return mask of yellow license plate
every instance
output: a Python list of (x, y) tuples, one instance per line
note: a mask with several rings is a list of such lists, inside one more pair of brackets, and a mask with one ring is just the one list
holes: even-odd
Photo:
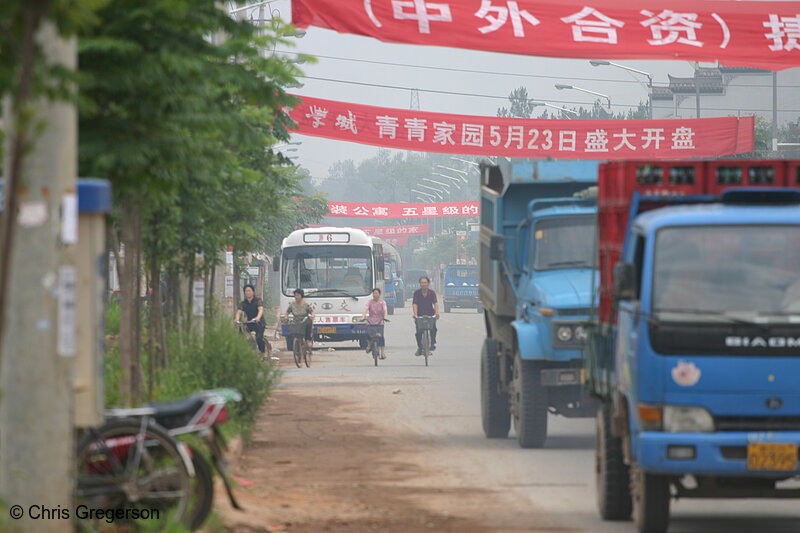
[(752, 443), (748, 445), (747, 459), (748, 463), (748, 470), (757, 471), (779, 471), (784, 472), (797, 471), (798, 467), (798, 444), (776, 443)]
[(317, 329), (317, 333), (336, 333), (336, 327), (318, 327)]

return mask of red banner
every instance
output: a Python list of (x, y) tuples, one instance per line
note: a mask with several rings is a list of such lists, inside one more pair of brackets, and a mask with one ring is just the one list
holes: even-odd
[[(328, 205), (329, 213), (325, 217), (352, 217), (375, 218), (418, 218), (452, 216), (479, 216), (478, 201), (448, 202), (426, 203), (378, 203), (344, 202), (331, 201)], [(408, 226), (410, 235), (415, 233), (410, 232), (411, 228), (419, 228), (424, 227), (428, 225), (419, 225), (417, 226)]]
[(409, 236), (400, 236), (398, 237), (384, 237), (383, 240), (395, 246), (404, 246), (408, 245), (409, 241)]
[(537, 56), (596, 59), (678, 59), (702, 61), (720, 61), (729, 66), (743, 66), (780, 70), (800, 65), (800, 2), (778, 2), (685, 0), (624, 2), (619, 0), (593, 0), (586, 4), (561, 0), (460, 0), (456, 1), (398, 0), (292, 0), (293, 23), (299, 27), (317, 26), (345, 33), (368, 36), (387, 42), (441, 46)]
[[(364, 227), (358, 226), (353, 228), (359, 229), (371, 236), (384, 237), (388, 237), (414, 235), (429, 235), (429, 224), (420, 224), (418, 225), (388, 226), (372, 227)], [(307, 227), (327, 227), (320, 225), (311, 225)], [(342, 204), (337, 202), (332, 202), (336, 204)], [(359, 206), (364, 204), (355, 204)]]
[(731, 117), (669, 120), (571, 120), (507, 118), (446, 114), (376, 107), (307, 97), (302, 97), (302, 102), (289, 113), (298, 125), (298, 133), (309, 135), (397, 149), (458, 154), (518, 157), (548, 157), (570, 159), (680, 159), (719, 156), (751, 152), (754, 148), (754, 117)]

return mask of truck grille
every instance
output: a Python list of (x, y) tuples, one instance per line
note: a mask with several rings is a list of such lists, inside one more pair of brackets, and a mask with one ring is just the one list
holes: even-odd
[(800, 417), (727, 417), (717, 416), (714, 419), (716, 431), (800, 431)]
[(557, 309), (556, 311), (559, 316), (592, 316), (592, 308), (575, 308), (573, 309)]

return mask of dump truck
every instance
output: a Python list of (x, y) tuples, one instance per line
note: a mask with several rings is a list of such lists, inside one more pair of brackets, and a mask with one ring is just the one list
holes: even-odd
[(500, 166), (486, 163), (481, 164), (481, 224), (480, 228), (479, 295), (484, 312), (486, 335), (481, 352), (481, 394), (483, 430), (487, 438), (507, 438), (513, 421), (519, 445), (524, 448), (542, 447), (546, 439), (549, 413), (572, 417), (595, 416), (595, 401), (583, 391), (582, 352), (587, 339), (586, 323), (593, 311), (592, 279), (597, 276), (595, 235), (596, 201), (590, 193), (596, 183), (598, 163), (594, 161), (513, 161)]

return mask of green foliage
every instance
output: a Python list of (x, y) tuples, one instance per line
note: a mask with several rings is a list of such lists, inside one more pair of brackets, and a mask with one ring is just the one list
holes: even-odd
[[(648, 104), (640, 102), (636, 109), (630, 108), (626, 111), (614, 112), (608, 110), (604, 105), (605, 100), (602, 101), (598, 99), (593, 104), (591, 108), (561, 106), (579, 114), (565, 113), (551, 108), (545, 109), (540, 118), (544, 119), (553, 118), (563, 118), (588, 120), (593, 119), (617, 119), (621, 120), (648, 119)], [(512, 90), (508, 97), (510, 104), (510, 108), (502, 107), (496, 112), (499, 117), (531, 118), (535, 108), (532, 104), (533, 100), (529, 96), (526, 88), (522, 86)]]
[(528, 95), (527, 89), (522, 86), (513, 90), (508, 97), (510, 104), (509, 108), (502, 107), (497, 110), (497, 117), (516, 118), (531, 118), (534, 108), (532, 101)]
[(105, 335), (119, 335), (120, 330), (121, 310), (118, 298), (108, 298), (105, 314)]
[(233, 407), (234, 418), (246, 431), (253, 425), (257, 413), (279, 376), (279, 370), (269, 363), (261, 362), (260, 357), (249, 344), (231, 325), (229, 320), (220, 319), (209, 323), (202, 343), (195, 336), (180, 342), (175, 336), (170, 341), (170, 367), (162, 372), (155, 396), (160, 400), (179, 399), (199, 390), (223, 387), (234, 388), (242, 394), (243, 400)]

